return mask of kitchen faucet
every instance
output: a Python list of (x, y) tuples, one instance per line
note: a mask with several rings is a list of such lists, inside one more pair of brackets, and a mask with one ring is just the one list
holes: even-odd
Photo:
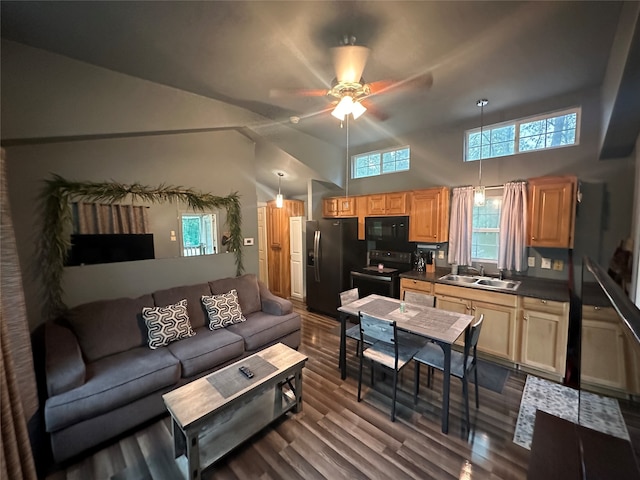
[(467, 273), (471, 273), (474, 272), (480, 275), (480, 276), (484, 276), (484, 266), (482, 265), (480, 265), (480, 269), (478, 269), (472, 266), (466, 266), (465, 270), (466, 270)]

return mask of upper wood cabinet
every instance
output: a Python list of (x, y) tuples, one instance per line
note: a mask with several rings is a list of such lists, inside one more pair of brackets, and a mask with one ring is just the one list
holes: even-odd
[(367, 196), (367, 206), (366, 215), (368, 216), (385, 215), (406, 215), (408, 212), (408, 192), (397, 192), (393, 193), (372, 194)]
[(536, 247), (574, 248), (574, 237), (576, 202), (577, 178), (572, 176), (565, 176), (561, 177), (541, 177), (528, 180), (529, 196), (528, 246)]
[(332, 197), (323, 199), (323, 217), (333, 218), (338, 217), (356, 217), (356, 197)]
[(416, 191), (411, 192), (410, 204), (409, 241), (416, 242), (425, 242), (438, 243), (448, 241), (449, 223), (449, 190), (446, 186)]

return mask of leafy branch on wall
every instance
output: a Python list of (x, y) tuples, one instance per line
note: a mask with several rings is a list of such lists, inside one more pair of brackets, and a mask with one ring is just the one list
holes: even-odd
[(230, 238), (228, 246), (235, 253), (236, 275), (240, 275), (244, 272), (241, 230), (241, 206), (238, 193), (233, 193), (226, 197), (221, 197), (181, 187), (162, 185), (154, 188), (136, 183), (128, 185), (115, 182), (87, 182), (69, 181), (58, 175), (54, 174), (52, 179), (46, 180), (41, 196), (43, 212), (43, 223), (40, 247), (40, 261), (45, 290), (45, 312), (50, 317), (57, 315), (64, 309), (62, 279), (65, 263), (71, 244), (72, 215), (71, 210), (71, 202), (81, 198), (93, 202), (113, 203), (127, 199), (158, 203), (175, 200), (182, 201), (195, 210), (203, 211), (207, 209), (226, 209)]

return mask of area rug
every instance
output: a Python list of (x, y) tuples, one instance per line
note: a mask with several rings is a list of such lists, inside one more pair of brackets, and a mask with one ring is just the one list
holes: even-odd
[(535, 420), (536, 410), (540, 410), (567, 420), (581, 425), (610, 435), (629, 440), (629, 435), (617, 399), (606, 397), (584, 391), (579, 391), (529, 374), (524, 388), (514, 436), (513, 442), (525, 448), (530, 450)]

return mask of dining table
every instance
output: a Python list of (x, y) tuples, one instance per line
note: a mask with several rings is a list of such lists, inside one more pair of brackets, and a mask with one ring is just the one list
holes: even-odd
[(372, 294), (339, 307), (340, 333), (339, 367), (341, 371), (341, 379), (346, 379), (346, 330), (349, 317), (359, 317), (360, 312), (380, 318), (396, 322), (396, 326), (399, 331), (405, 331), (425, 338), (434, 342), (442, 348), (444, 355), (444, 370), (442, 404), (442, 432), (448, 434), (450, 383), (451, 359), (452, 344), (468, 329), (474, 319), (473, 315), (452, 312), (432, 307), (428, 307), (404, 302), (399, 299)]

